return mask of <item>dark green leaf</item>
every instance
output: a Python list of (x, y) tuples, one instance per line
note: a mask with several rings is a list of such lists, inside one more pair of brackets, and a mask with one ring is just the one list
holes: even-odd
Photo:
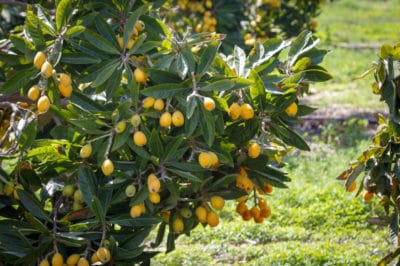
[(159, 227), (158, 230), (157, 235), (155, 241), (151, 243), (151, 247), (154, 248), (159, 246), (163, 240), (165, 234), (166, 228), (167, 223), (162, 222)]
[(47, 222), (51, 222), (51, 220), (48, 215), (43, 209), (43, 208), (37, 200), (37, 199), (33, 197), (26, 191), (17, 189), (17, 192), (21, 202), (24, 207), (34, 216), (40, 219), (46, 220)]
[(207, 144), (211, 147), (214, 141), (215, 135), (215, 123), (214, 118), (212, 114), (212, 112), (206, 110), (206, 109), (202, 107), (198, 109), (200, 109), (202, 114), (202, 118), (200, 120), (200, 124), (202, 129), (203, 135), (203, 137)]
[(103, 210), (102, 205), (99, 199), (95, 196), (93, 196), (91, 201), (91, 205), (90, 205), (92, 210), (100, 224), (104, 224), (105, 218), (105, 210)]
[(220, 42), (218, 41), (214, 41), (208, 45), (204, 50), (201, 55), (200, 61), (198, 66), (197, 69), (196, 73), (202, 75), (207, 71), (214, 59), (216, 55), (220, 45)]
[(123, 41), (124, 45), (123, 49), (125, 49), (129, 39), (131, 38), (134, 28), (135, 24), (141, 15), (147, 10), (149, 6), (146, 4), (147, 5), (143, 5), (135, 10), (129, 17), (125, 25), (124, 24)]
[(163, 83), (170, 83), (175, 84), (180, 82), (181, 81), (178, 75), (176, 75), (176, 73), (154, 68), (150, 68), (148, 69), (147, 70), (149, 75), (152, 81), (153, 81), (158, 84)]
[(143, 186), (142, 186), (131, 201), (130, 204), (130, 206), (132, 206), (143, 203), (147, 198), (149, 193), (149, 191), (147, 185)]
[(87, 29), (84, 33), (85, 38), (95, 47), (100, 50), (106, 53), (110, 54), (114, 54), (116, 55), (120, 53), (118, 49), (111, 43), (106, 39), (100, 35), (92, 31), (88, 30)]
[(113, 60), (99, 69), (94, 73), (96, 73), (96, 77), (92, 84), (90, 85), (93, 87), (97, 87), (104, 83), (105, 81), (109, 79), (116, 69), (120, 66), (120, 62), (117, 60)]
[(101, 62), (101, 59), (94, 57), (88, 56), (87, 54), (83, 53), (63, 53), (61, 58), (61, 62), (68, 64), (79, 64), (77, 65), (84, 64), (96, 64)]
[(301, 150), (304, 150), (309, 151), (310, 149), (307, 143), (303, 140), (301, 136), (286, 126), (281, 124), (274, 123), (270, 123), (270, 128), (272, 133), (274, 134), (284, 142), (289, 145), (293, 146)]
[(149, 143), (149, 149), (150, 153), (160, 158), (164, 153), (164, 148), (160, 138), (159, 133), (156, 129), (152, 129), (154, 130), (151, 133)]
[(5, 94), (10, 94), (14, 93), (18, 91), (23, 87), (27, 85), (32, 79), (34, 75), (38, 73), (37, 69), (33, 67), (32, 67), (28, 69), (20, 70), (13, 76), (8, 80), (5, 83), (0, 89), (1, 92)]
[(86, 205), (92, 208), (92, 200), (97, 194), (97, 181), (95, 176), (91, 168), (88, 167), (83, 165), (80, 165), (78, 169), (78, 177), (79, 187), (82, 192)]
[(163, 99), (175, 96), (176, 95), (182, 93), (187, 90), (188, 90), (188, 87), (182, 84), (170, 83), (164, 83), (166, 84), (161, 84), (146, 88), (142, 92), (143, 95), (152, 97), (157, 98), (161, 98)]
[(224, 79), (226, 80), (219, 80), (206, 85), (206, 86), (199, 87), (199, 90), (202, 91), (224, 91), (232, 89), (235, 85), (236, 84), (235, 80), (231, 79), (233, 80)]
[(183, 171), (171, 168), (167, 168), (169, 169), (167, 170), (178, 176), (187, 179), (188, 181), (195, 182), (201, 182), (201, 179), (199, 177), (188, 171)]

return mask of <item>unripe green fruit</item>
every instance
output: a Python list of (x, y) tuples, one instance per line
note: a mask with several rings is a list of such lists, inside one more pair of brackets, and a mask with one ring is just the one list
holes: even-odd
[(70, 184), (69, 184), (65, 186), (62, 191), (62, 194), (66, 196), (70, 197), (74, 195), (74, 185)]
[(120, 121), (116, 124), (115, 128), (114, 128), (116, 133), (121, 133), (125, 131), (126, 127), (126, 122), (124, 121)]
[(132, 184), (130, 185), (128, 185), (125, 190), (125, 193), (127, 197), (133, 197), (136, 193), (136, 187)]
[(79, 189), (75, 191), (73, 197), (74, 201), (81, 204), (84, 202), (83, 194), (81, 190)]
[(180, 212), (181, 216), (187, 219), (191, 218), (192, 217), (192, 213), (191, 209), (187, 208), (184, 208), (180, 210)]
[(132, 125), (132, 126), (137, 127), (140, 125), (141, 121), (141, 119), (139, 115), (137, 114), (135, 114), (131, 117), (130, 121)]

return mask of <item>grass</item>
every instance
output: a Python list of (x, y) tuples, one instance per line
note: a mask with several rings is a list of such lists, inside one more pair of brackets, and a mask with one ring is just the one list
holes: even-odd
[[(366, 129), (364, 122), (352, 119), (343, 125), (327, 122), (323, 128), (320, 136), (308, 136), (313, 151), (295, 154), (285, 160), (292, 177), (289, 190), (274, 189), (273, 195), (267, 199), (272, 209), (273, 215), (263, 225), (258, 225), (253, 222), (243, 222), (235, 212), (234, 202), (229, 203), (220, 214), (222, 218), (221, 223), (217, 228), (212, 229), (199, 226), (192, 232), (190, 237), (182, 236), (177, 241), (176, 250), (168, 254), (162, 252), (154, 258), (152, 265), (374, 265), (393, 248), (387, 241), (387, 229), (370, 225), (365, 221), (367, 217), (379, 215), (382, 211), (376, 201), (365, 203), (353, 193), (345, 192), (343, 182), (335, 179), (370, 143), (370, 137), (365, 135)], [(322, 85), (318, 84), (313, 95), (307, 96), (304, 100), (319, 108), (336, 108), (375, 112), (384, 112), (387, 108), (371, 91), (372, 75), (360, 80), (353, 80), (371, 66), (372, 61), (377, 60), (378, 48), (366, 49), (358, 46), (377, 47), (384, 43), (393, 44), (400, 41), (400, 7), (397, 0), (376, 1), (372, 0), (340, 0), (326, 3), (318, 20), (318, 28), (321, 46), (331, 50), (323, 65), (333, 74), (334, 79)], [(346, 48), (342, 43), (346, 43), (356, 48)]]

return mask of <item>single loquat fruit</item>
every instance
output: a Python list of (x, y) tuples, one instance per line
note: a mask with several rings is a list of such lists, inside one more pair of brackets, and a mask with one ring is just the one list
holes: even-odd
[(154, 204), (158, 204), (160, 201), (160, 194), (157, 192), (153, 192), (155, 193), (149, 193), (148, 197), (150, 202), (152, 202)]
[(147, 108), (146, 109), (150, 108), (154, 106), (155, 99), (152, 97), (147, 97), (143, 99), (142, 104), (143, 108)]
[(103, 161), (101, 168), (104, 175), (107, 176), (111, 175), (112, 174), (114, 170), (114, 166), (112, 161), (109, 159), (105, 159), (107, 160)]
[(347, 189), (348, 192), (353, 192), (356, 188), (357, 187), (357, 183), (355, 182), (353, 182)]
[(50, 264), (47, 258), (46, 258), (42, 260), (41, 260), (39, 264), (39, 266), (50, 266)]
[(88, 266), (90, 265), (88, 260), (86, 258), (82, 257), (78, 260), (77, 266)]
[(133, 138), (134, 144), (140, 147), (145, 146), (147, 142), (147, 138), (145, 134), (141, 131), (136, 131), (133, 136)]
[(136, 187), (132, 184), (128, 185), (125, 189), (125, 195), (128, 197), (133, 197), (136, 193)]
[(29, 90), (27, 94), (27, 96), (30, 100), (35, 101), (39, 98), (41, 91), (40, 87), (37, 85), (33, 85), (35, 86), (32, 86)]
[(179, 234), (183, 232), (184, 230), (184, 223), (182, 219), (178, 217), (173, 220), (172, 228), (173, 226), (173, 232), (177, 234)]
[(261, 147), (258, 143), (254, 142), (253, 142), (251, 143), (250, 144), (248, 150), (248, 156), (251, 158), (256, 158), (260, 155), (261, 151)]
[(84, 145), (80, 150), (80, 157), (84, 159), (90, 157), (92, 153), (92, 147), (91, 143), (88, 143)]
[(42, 64), (41, 69), (41, 73), (42, 77), (47, 79), (51, 77), (53, 73), (53, 66), (47, 61), (46, 61)]
[(41, 68), (43, 64), (46, 60), (46, 56), (42, 51), (38, 51), (40, 52), (37, 52), (34, 58), (33, 63), (35, 67), (35, 68), (40, 69), (41, 69)]
[(59, 83), (63, 85), (64, 86), (69, 86), (73, 83), (72, 82), (70, 75), (65, 73), (61, 73), (59, 76)]
[(56, 252), (53, 256), (51, 261), (51, 265), (54, 266), (63, 266), (64, 262), (63, 256), (60, 254), (62, 253)]
[(219, 217), (217, 213), (213, 211), (210, 211), (207, 215), (207, 224), (211, 227), (216, 227), (219, 223)]
[(181, 111), (178, 110), (176, 111), (172, 114), (172, 124), (176, 127), (180, 127), (184, 125), (184, 116)]
[(74, 195), (75, 190), (74, 185), (70, 184), (69, 184), (65, 186), (64, 186), (62, 190), (62, 193), (64, 196), (71, 197)]
[(143, 212), (142, 211), (142, 207), (139, 203), (138, 205), (135, 205), (130, 208), (130, 216), (133, 218), (139, 217)]
[(115, 125), (114, 129), (116, 133), (121, 133), (125, 131), (126, 127), (126, 121), (120, 121)]
[(159, 122), (160, 126), (167, 128), (172, 124), (172, 117), (170, 113), (168, 112), (164, 112), (160, 117)]
[(58, 87), (60, 93), (63, 97), (67, 98), (71, 96), (73, 90), (71, 85), (64, 85), (60, 83)]
[(38, 100), (37, 104), (37, 108), (39, 112), (39, 113), (43, 113), (48, 111), (50, 107), (50, 101), (48, 97), (49, 96), (43, 95)]
[(161, 99), (155, 99), (153, 106), (154, 109), (158, 111), (162, 111), (163, 110), (165, 105), (164, 106), (164, 101)]
[(96, 252), (96, 254), (99, 259), (102, 263), (108, 263), (111, 259), (111, 254), (108, 248), (104, 247), (100, 247)]
[(288, 116), (294, 116), (296, 115), (298, 111), (298, 107), (296, 103), (294, 102), (290, 104), (285, 110), (285, 111)]
[(161, 183), (157, 176), (153, 173), (148, 176), (147, 181), (148, 189), (150, 193), (154, 193), (159, 192), (161, 187)]
[(215, 109), (215, 102), (212, 98), (208, 97), (204, 97), (203, 100), (203, 105), (206, 110), (211, 111)]
[(249, 120), (253, 118), (254, 116), (254, 111), (253, 107), (249, 104), (247, 103), (245, 103), (241, 105), (240, 115), (243, 120)]
[(207, 222), (207, 213), (208, 213), (206, 208), (203, 206), (198, 206), (195, 210), (195, 214), (197, 218), (199, 221), (199, 222), (203, 223)]
[(213, 208), (217, 210), (222, 210), (225, 204), (225, 200), (221, 196), (215, 195), (210, 198), (210, 203)]
[(241, 114), (241, 108), (239, 104), (235, 102), (230, 105), (228, 113), (232, 120), (235, 120), (239, 118)]
[(140, 115), (136, 114), (135, 114), (131, 117), (130, 121), (132, 125), (132, 126), (137, 127), (140, 125), (141, 121)]
[(68, 257), (66, 261), (67, 266), (75, 266), (78, 262), (80, 258), (80, 255), (78, 254), (72, 254), (69, 256)]
[(365, 201), (369, 201), (374, 197), (374, 193), (372, 192), (370, 192), (366, 190), (364, 190), (363, 193), (363, 200)]
[(146, 72), (143, 70), (139, 68), (136, 68), (134, 71), (134, 77), (137, 83), (143, 84), (147, 82), (148, 77)]

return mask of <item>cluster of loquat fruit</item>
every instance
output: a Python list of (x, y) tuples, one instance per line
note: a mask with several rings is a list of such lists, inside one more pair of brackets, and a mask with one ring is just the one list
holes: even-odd
[[(55, 77), (58, 85), (58, 90), (61, 96), (68, 98), (72, 95), (72, 81), (70, 75), (65, 73), (61, 73), (57, 75), (56, 71), (53, 68), (52, 64), (48, 61), (45, 52), (40, 51), (35, 54), (33, 63), (36, 68), (39, 69), (42, 77), (46, 82), (40, 83), (41, 84), (47, 84), (47, 80), (51, 78), (51, 77)], [(39, 113), (43, 113), (47, 112), (50, 107), (51, 103), (49, 98), (46, 92), (46, 88), (38, 85), (34, 85), (28, 90), (27, 97), (31, 100), (35, 102), (37, 101), (37, 109)]]
[(63, 265), (70, 266), (79, 266), (100, 265), (108, 264), (111, 260), (111, 255), (110, 250), (106, 247), (101, 247), (96, 250), (94, 250), (90, 258), (90, 263), (87, 257), (87, 252), (84, 254), (70, 254), (65, 261), (63, 256), (60, 252), (56, 251), (52, 254), (50, 262), (48, 256), (51, 254), (48, 254), (45, 258), (40, 261), (39, 266), (65, 266)]
[(192, 13), (187, 16), (192, 18), (195, 26), (194, 28), (195, 32), (216, 32), (216, 27), (218, 23), (217, 19), (215, 15), (215, 10), (213, 10), (213, 2), (210, 0), (201, 1), (187, 0), (178, 0), (177, 2), (179, 9), (185, 12), (188, 12)]

